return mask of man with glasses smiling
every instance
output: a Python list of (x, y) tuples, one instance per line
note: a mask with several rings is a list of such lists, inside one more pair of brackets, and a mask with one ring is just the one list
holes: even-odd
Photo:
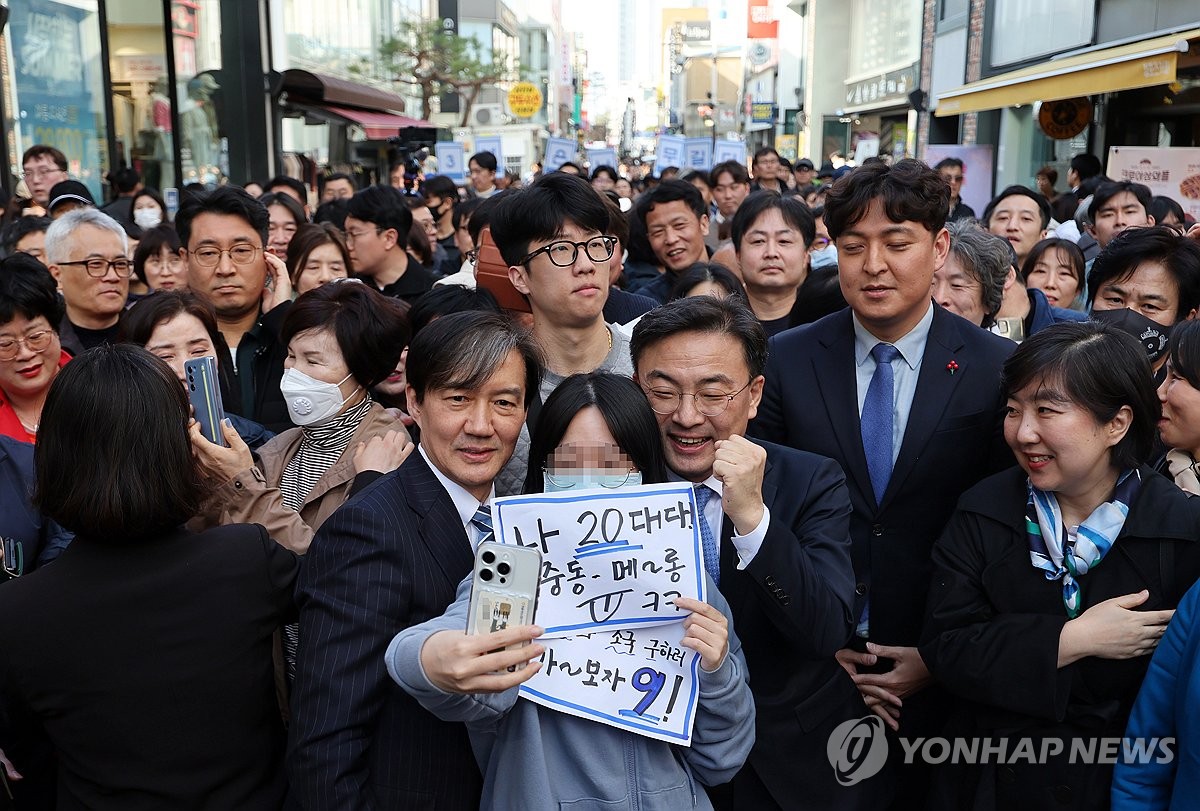
[(51, 273), (57, 281), (65, 303), (65, 314), (59, 326), (59, 335), (63, 348), (74, 356), (90, 348), (115, 341), (120, 315), (126, 305), (132, 264), (127, 256), (128, 244), (124, 229), (109, 216), (92, 207), (69, 212), (53, 222), (46, 232), (46, 260)]
[(744, 437), (750, 419), (756, 415), (763, 389), (768, 340), (758, 319), (739, 299), (698, 296), (675, 301), (647, 313), (634, 328), (631, 349), (637, 380), (656, 414), (669, 477), (695, 486), (706, 568), (729, 604), (746, 661), (756, 708), (756, 741), (746, 764), (729, 785), (708, 790), (716, 809), (862, 808), (863, 789), (839, 787), (826, 759), (825, 744), (836, 725), (865, 714), (856, 687), (833, 656), (852, 632), (853, 576), (849, 530), (850, 503), (844, 475), (833, 460)]
[(234, 396), (224, 401), (226, 410), (259, 423), (278, 433), (292, 427), (280, 386), (287, 349), (276, 339), (291, 300), (292, 288), (284, 262), (265, 252), (269, 222), (268, 211), (261, 203), (237, 187), (222, 187), (204, 196), (189, 196), (174, 220), (182, 245), (180, 252), (188, 264), (188, 287), (214, 308), (219, 328), (230, 352), (218, 360), (222, 368), (233, 372)]

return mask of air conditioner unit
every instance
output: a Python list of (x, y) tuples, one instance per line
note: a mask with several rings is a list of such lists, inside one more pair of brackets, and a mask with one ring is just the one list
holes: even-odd
[(471, 122), (477, 126), (497, 126), (504, 123), (504, 109), (502, 104), (498, 103), (490, 103), (488, 104), (477, 104), (473, 106), (471, 113)]

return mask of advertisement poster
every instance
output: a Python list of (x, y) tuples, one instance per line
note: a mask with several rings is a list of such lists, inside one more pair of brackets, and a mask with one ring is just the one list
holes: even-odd
[(961, 191), (962, 200), (981, 217), (994, 194), (993, 175), (993, 145), (965, 145), (931, 144), (926, 147), (924, 160), (931, 168), (946, 157), (956, 157), (964, 162), (964, 179)]

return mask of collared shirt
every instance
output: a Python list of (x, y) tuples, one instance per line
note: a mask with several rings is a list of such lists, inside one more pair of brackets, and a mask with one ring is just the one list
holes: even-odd
[[(896, 461), (909, 418), (918, 380), (921, 365), (933, 318), (933, 305), (931, 301), (925, 315), (912, 330), (893, 344), (900, 354), (900, 362), (893, 362), (894, 379), (893, 394), (893, 415), (892, 464)], [(877, 365), (871, 353), (874, 347), (882, 342), (868, 331), (854, 314), (855, 353), (858, 407), (860, 418), (869, 386)]]
[[(743, 570), (748, 566), (761, 547), (769, 528), (770, 516), (769, 509), (764, 503), (764, 513), (758, 525), (746, 535), (737, 535), (736, 526), (731, 539), (739, 558), (738, 570)], [(701, 483), (688, 483), (694, 486), (701, 484), (715, 491), (715, 497), (710, 497), (704, 511), (704, 517), (719, 544), (721, 536), (724, 517), (722, 501), (723, 483), (712, 475)], [(674, 482), (685, 482), (674, 471), (668, 470), (668, 480)]]
[[(482, 504), (459, 484), (451, 480), (431, 461), (420, 444), (418, 450), (428, 465), (433, 474), (445, 489), (450, 497), (459, 516), (473, 549), (481, 542), (484, 532), (470, 522)], [(484, 504), (490, 505), (495, 497), (495, 490), (493, 485)]]

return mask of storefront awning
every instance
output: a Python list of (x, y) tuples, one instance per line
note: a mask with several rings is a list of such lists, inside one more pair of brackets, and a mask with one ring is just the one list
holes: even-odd
[(373, 111), (401, 113), (406, 109), (404, 99), (399, 95), (337, 77), (296, 69), (290, 69), (283, 72), (282, 91), (286, 92), (291, 100), (308, 103), (330, 104)]
[(337, 116), (358, 124), (362, 126), (369, 140), (381, 140), (397, 136), (399, 129), (406, 127), (432, 128), (436, 126), (427, 121), (394, 114), (382, 113), (325, 105), (324, 109)]
[(1054, 60), (971, 83), (939, 95), (934, 115), (941, 117), (1043, 101), (1056, 100), (1172, 83), (1176, 80), (1177, 57), (1189, 50), (1189, 41), (1200, 38), (1200, 28), (1125, 45)]

